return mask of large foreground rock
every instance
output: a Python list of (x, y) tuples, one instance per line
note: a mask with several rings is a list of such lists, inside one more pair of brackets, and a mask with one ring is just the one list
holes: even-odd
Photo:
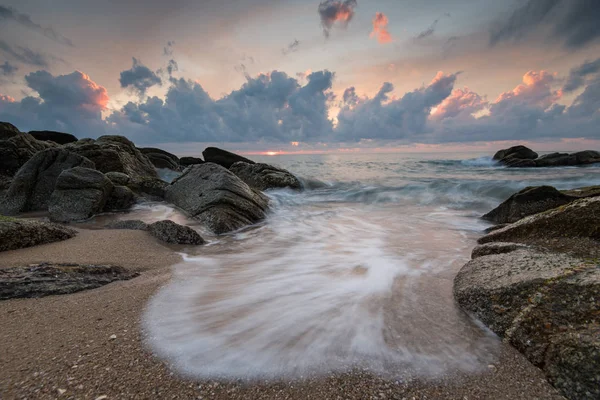
[(32, 158), (18, 171), (5, 195), (4, 199), (0, 199), (0, 213), (11, 215), (21, 212), (47, 210), (50, 197), (54, 190), (57, 179), (63, 171), (76, 167), (95, 168), (94, 163), (86, 158), (68, 151), (62, 148), (51, 148), (38, 153)]
[(282, 188), (289, 188), (297, 190), (302, 190), (302, 183), (292, 174), (289, 171), (266, 164), (260, 163), (251, 164), (244, 162), (237, 162), (231, 166), (230, 170), (252, 188), (263, 191), (264, 190)]
[(36, 139), (42, 141), (50, 141), (62, 145), (78, 141), (78, 139), (72, 134), (54, 131), (31, 131), (28, 133)]
[(114, 186), (110, 180), (103, 174), (96, 170), (81, 167), (78, 167), (63, 171), (57, 179), (55, 189), (50, 198), (49, 208), (50, 220), (58, 222), (62, 222), (83, 221), (103, 211)]
[(565, 194), (550, 186), (541, 186), (537, 187), (528, 187), (513, 195), (493, 210), (481, 217), (498, 224), (513, 223), (527, 216), (535, 214), (567, 204), (576, 199), (576, 198)]
[(0, 251), (12, 250), (34, 246), (42, 244), (65, 240), (74, 237), (77, 233), (75, 230), (56, 224), (32, 220), (9, 218), (0, 216)]
[(204, 239), (193, 229), (187, 226), (180, 225), (170, 220), (162, 220), (149, 225), (147, 229), (153, 236), (166, 243), (188, 245), (200, 245), (205, 243)]
[(66, 148), (89, 159), (95, 163), (96, 169), (104, 173), (113, 172), (120, 172), (128, 175), (132, 180), (137, 181), (152, 178), (158, 178), (155, 168), (148, 158), (139, 150), (135, 146), (131, 141), (124, 137), (120, 136), (102, 136), (96, 140), (88, 139), (84, 139), (77, 142), (66, 145)]
[(0, 268), (0, 301), (15, 298), (37, 298), (52, 295), (68, 294), (100, 287), (115, 281), (132, 279), (140, 274), (129, 271), (119, 266), (64, 264), (51, 264), (45, 263), (25, 267), (5, 268)]
[(236, 230), (264, 219), (268, 208), (268, 198), (260, 193), (252, 189), (232, 172), (216, 164), (210, 163), (191, 166), (166, 189), (166, 200), (181, 208), (194, 218), (199, 220), (215, 233), (220, 234)]
[(575, 258), (564, 254), (543, 252), (531, 249), (519, 249), (508, 253), (482, 256), (474, 259), (465, 265), (456, 277), (454, 283), (454, 294), (459, 305), (479, 319), (493, 331), (519, 350), (534, 364), (543, 370), (551, 383), (561, 390), (563, 394), (572, 399), (600, 399), (600, 300), (600, 268), (596, 262)]
[(12, 136), (5, 135), (6, 139), (0, 141), (0, 175), (12, 176), (28, 161), (37, 153), (49, 148), (56, 147), (56, 144), (48, 142), (39, 141), (29, 134), (23, 133), (19, 133)]
[(207, 147), (203, 152), (204, 161), (208, 163), (214, 163), (222, 166), (228, 169), (236, 162), (244, 162), (250, 164), (254, 164), (254, 161), (248, 159), (244, 157), (228, 151), (213, 147)]

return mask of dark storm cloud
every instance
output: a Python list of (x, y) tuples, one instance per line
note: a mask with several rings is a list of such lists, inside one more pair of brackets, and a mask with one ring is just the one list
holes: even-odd
[(345, 28), (354, 16), (357, 5), (357, 0), (326, 0), (319, 3), (318, 12), (320, 16), (322, 26), (325, 37), (329, 37), (331, 29), (337, 21), (341, 26)]
[(11, 64), (7, 61), (5, 61), (5, 63), (1, 65), (0, 66), (0, 75), (7, 76), (13, 76), (18, 69), (19, 68)]
[(11, 46), (7, 43), (1, 40), (0, 41), (0, 50), (6, 55), (12, 59), (20, 62), (24, 64), (40, 67), (48, 67), (49, 63), (48, 57), (41, 53), (32, 50), (28, 48), (19, 46), (15, 47)]
[[(144, 95), (149, 88), (153, 86), (162, 84), (161, 78), (153, 71), (144, 65), (137, 59), (133, 56), (133, 63), (132, 68), (121, 72), (119, 81), (122, 88), (126, 88), (131, 87), (141, 95)], [(171, 67), (174, 67), (170, 64)]]
[(0, 5), (0, 20), (11, 20), (20, 24), (25, 27), (41, 34), (59, 43), (73, 47), (72, 41), (54, 30), (52, 27), (44, 27), (32, 21), (31, 17), (29, 15), (20, 13), (16, 10), (11, 8)]
[(593, 61), (586, 61), (581, 65), (575, 68), (571, 69), (569, 76), (566, 83), (563, 87), (563, 91), (567, 92), (571, 92), (580, 88), (585, 85), (587, 79), (592, 78), (600, 79), (600, 58)]
[(286, 55), (294, 52), (298, 51), (300, 44), (300, 43), (296, 38), (295, 40), (286, 46), (286, 48), (282, 49), (282, 54)]
[(528, 0), (525, 5), (517, 9), (506, 19), (497, 23), (490, 33), (490, 44), (494, 45), (506, 40), (520, 40), (536, 32), (548, 32), (550, 41), (559, 40), (563, 46), (572, 49), (580, 48), (598, 39), (600, 35), (600, 2), (596, 0)]

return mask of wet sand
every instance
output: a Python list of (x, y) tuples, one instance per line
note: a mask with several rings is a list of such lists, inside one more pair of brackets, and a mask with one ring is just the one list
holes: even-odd
[(103, 263), (120, 265), (141, 272), (141, 276), (130, 281), (116, 282), (98, 289), (61, 296), (54, 296), (38, 299), (19, 299), (0, 302), (0, 399), (68, 399), (358, 399), (562, 399), (545, 380), (542, 373), (511, 347), (502, 344), (497, 360), (480, 374), (451, 374), (435, 381), (415, 380), (397, 381), (383, 379), (361, 371), (298, 381), (256, 382), (229, 382), (201, 381), (179, 377), (170, 370), (168, 364), (157, 358), (144, 346), (141, 317), (148, 300), (170, 278), (170, 266), (180, 261), (175, 249), (166, 247), (143, 231), (82, 230), (77, 237), (68, 241), (8, 252), (0, 253), (0, 268), (43, 262)]

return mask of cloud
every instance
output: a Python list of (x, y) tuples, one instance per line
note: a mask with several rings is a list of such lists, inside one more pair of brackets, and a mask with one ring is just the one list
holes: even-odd
[(326, 0), (319, 3), (318, 12), (320, 16), (322, 26), (325, 37), (329, 37), (331, 30), (336, 23), (343, 28), (347, 27), (347, 26), (354, 16), (357, 5), (357, 0)]
[(29, 15), (20, 13), (14, 9), (0, 5), (0, 20), (11, 20), (20, 24), (25, 27), (41, 34), (48, 38), (64, 45), (72, 47), (74, 46), (71, 40), (57, 32), (52, 27), (43, 27), (36, 23), (34, 23)]
[(11, 64), (7, 61), (5, 61), (5, 63), (1, 65), (0, 66), (0, 75), (5, 76), (13, 76), (18, 69), (19, 68)]
[(168, 56), (172, 56), (174, 51), (172, 47), (176, 44), (175, 43), (174, 41), (168, 41), (166, 46), (163, 49), (163, 55)]
[(581, 65), (572, 69), (571, 70), (568, 78), (562, 90), (566, 93), (574, 91), (580, 88), (586, 84), (586, 80), (590, 78), (596, 79), (600, 79), (600, 58), (593, 61), (586, 61)]
[[(144, 65), (137, 59), (133, 56), (133, 64), (132, 68), (121, 72), (119, 81), (122, 88), (131, 88), (141, 95), (145, 95), (146, 91), (151, 87), (157, 85), (162, 85), (162, 80), (157, 74)], [(170, 62), (171, 73), (176, 64), (176, 63), (172, 66)]]
[(455, 89), (450, 96), (443, 100), (431, 115), (431, 119), (439, 121), (449, 118), (454, 118), (469, 117), (473, 114), (483, 110), (489, 105), (485, 98), (465, 87), (464, 89)]
[(48, 67), (49, 63), (48, 58), (43, 54), (24, 47), (13, 47), (4, 41), (0, 40), (0, 50), (5, 54), (14, 60), (18, 61), (24, 64), (40, 67)]
[(442, 17), (450, 17), (450, 13), (444, 13), (443, 16), (434, 20), (432, 24), (425, 30), (419, 33), (415, 38), (417, 40), (425, 39), (426, 38), (433, 35), (437, 26), (439, 22)]
[(295, 40), (286, 46), (286, 48), (282, 49), (282, 54), (286, 55), (294, 52), (298, 51), (300, 43), (296, 38)]
[(373, 30), (370, 35), (371, 38), (376, 38), (378, 42), (382, 44), (389, 43), (393, 41), (393, 39), (387, 28), (389, 21), (387, 16), (383, 13), (377, 12), (372, 22), (373, 24)]
[(490, 42), (492, 46), (504, 41), (513, 40), (522, 40), (536, 33), (546, 38), (548, 42), (553, 43), (558, 40), (566, 48), (575, 49), (583, 47), (597, 40), (600, 36), (600, 2), (593, 0), (528, 0), (526, 4), (516, 10), (507, 18), (497, 22), (490, 33)]

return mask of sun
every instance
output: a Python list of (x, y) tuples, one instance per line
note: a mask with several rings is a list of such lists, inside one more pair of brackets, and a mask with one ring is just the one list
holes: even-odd
[(266, 154), (264, 155), (273, 156), (278, 155), (278, 152), (274, 151), (268, 151), (264, 153)]

